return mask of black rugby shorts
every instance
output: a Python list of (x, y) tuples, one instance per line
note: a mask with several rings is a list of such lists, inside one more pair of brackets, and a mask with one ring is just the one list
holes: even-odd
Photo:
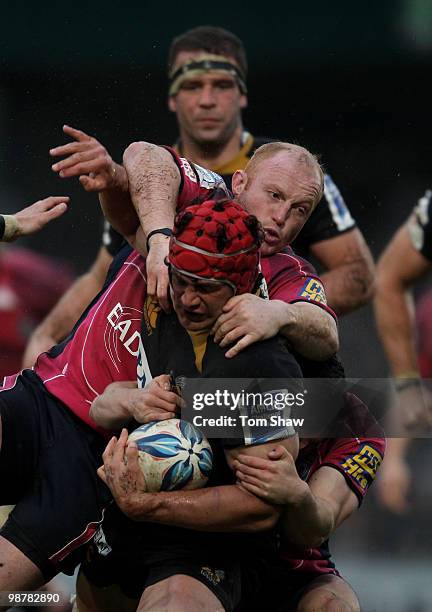
[(111, 498), (109, 490), (97, 476), (96, 470), (102, 463), (101, 456), (106, 444), (103, 438), (75, 416), (65, 405), (47, 392), (38, 376), (30, 369), (18, 376), (14, 388), (0, 391), (0, 413), (2, 425), (2, 444), (0, 454), (0, 504), (16, 504), (0, 533), (27, 556), (40, 570), (47, 581), (60, 571), (71, 573), (83, 556), (85, 545), (92, 537), (102, 520), (104, 508)]

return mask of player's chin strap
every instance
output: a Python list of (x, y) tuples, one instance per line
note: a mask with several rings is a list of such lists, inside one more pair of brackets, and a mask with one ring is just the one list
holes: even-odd
[(216, 72), (229, 75), (235, 78), (242, 94), (247, 94), (247, 90), (245, 77), (237, 66), (224, 56), (211, 54), (203, 54), (198, 57), (187, 61), (176, 70), (169, 75), (169, 95), (172, 96), (176, 95), (184, 81), (199, 77), (209, 72)]

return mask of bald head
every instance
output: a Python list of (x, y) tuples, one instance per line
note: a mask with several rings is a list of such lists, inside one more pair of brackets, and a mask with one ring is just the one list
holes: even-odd
[(268, 256), (278, 252), (295, 239), (323, 195), (323, 172), (315, 156), (303, 147), (289, 143), (275, 142), (261, 146), (257, 150), (244, 170), (237, 170), (232, 177), (232, 188), (237, 201), (251, 214), (255, 215), (262, 224), (265, 234), (265, 239), (261, 249), (261, 256)]
[(259, 147), (254, 153), (247, 165), (245, 171), (249, 180), (252, 180), (262, 163), (276, 157), (284, 157), (292, 168), (302, 170), (310, 171), (311, 175), (318, 179), (319, 187), (316, 198), (314, 202), (314, 208), (323, 197), (324, 181), (324, 174), (316, 156), (305, 148), (295, 144), (278, 141), (265, 144)]

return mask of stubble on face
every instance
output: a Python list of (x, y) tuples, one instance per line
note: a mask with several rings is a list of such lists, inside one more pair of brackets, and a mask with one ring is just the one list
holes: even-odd
[[(237, 82), (232, 76), (221, 73), (209, 72), (185, 82), (185, 86), (171, 100), (170, 107), (176, 114), (182, 139), (187, 139), (209, 157), (217, 157), (223, 153), (224, 149), (237, 131), (242, 129), (241, 112), (244, 101)], [(202, 51), (182, 52), (176, 58), (174, 70), (178, 68), (190, 59), (199, 59)], [(212, 84), (211, 102), (200, 103), (200, 84), (208, 86)], [(187, 83), (197, 85), (197, 90), (188, 90)], [(233, 57), (228, 59), (235, 64)], [(231, 81), (232, 87), (227, 86)]]

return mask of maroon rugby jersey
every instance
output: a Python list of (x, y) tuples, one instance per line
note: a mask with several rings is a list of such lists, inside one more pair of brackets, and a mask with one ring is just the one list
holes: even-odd
[(72, 336), (64, 343), (39, 356), (35, 370), (49, 392), (64, 403), (80, 418), (94, 428), (102, 431), (89, 416), (89, 409), (94, 399), (112, 382), (134, 380), (136, 376), (136, 361), (139, 349), (142, 308), (146, 294), (145, 271), (145, 261), (135, 250), (120, 264), (119, 270), (114, 279), (92, 304), (76, 327)]
[[(296, 467), (300, 477), (305, 481), (309, 481), (314, 473), (324, 466), (329, 466), (339, 471), (343, 476), (350, 489), (354, 492), (360, 505), (374, 479), (383, 459), (386, 445), (384, 435), (365, 405), (354, 394), (346, 394), (347, 401), (341, 424), (347, 436), (354, 430), (358, 430), (361, 424), (362, 430), (366, 432), (367, 437), (339, 437), (335, 439), (325, 439), (312, 441), (306, 446), (300, 450), (296, 463)], [(321, 547), (305, 550), (299, 550), (285, 542), (281, 542), (280, 557), (287, 569), (300, 572), (322, 574), (330, 573), (339, 575), (331, 558), (327, 540)]]
[[(111, 383), (117, 381), (128, 381), (136, 379), (137, 358), (141, 341), (140, 334), (143, 306), (146, 296), (146, 282), (145, 259), (126, 246), (113, 261), (114, 278), (103, 289), (77, 324), (71, 336), (63, 343), (38, 357), (35, 370), (44, 383), (49, 392), (60, 400), (85, 422), (102, 433), (109, 433), (96, 425), (89, 415), (89, 409), (94, 399)], [(177, 207), (183, 208), (196, 198), (206, 199), (212, 196), (216, 190), (222, 189), (222, 195), (227, 193), (223, 180), (217, 175), (178, 157), (176, 153), (169, 149), (178, 165), (182, 177)]]
[(290, 247), (286, 247), (283, 251), (269, 257), (261, 259), (261, 268), (267, 283), (267, 285), (270, 299), (278, 299), (290, 303), (301, 301), (311, 302), (324, 309), (328, 312), (336, 319), (336, 315), (333, 311), (327, 304), (325, 292), (323, 284), (313, 267), (309, 262), (294, 254)]
[[(90, 417), (89, 410), (92, 402), (111, 382), (136, 380), (137, 356), (142, 348), (140, 336), (141, 318), (146, 292), (145, 260), (129, 247), (124, 247), (114, 259), (109, 280), (75, 327), (73, 333), (67, 340), (50, 351), (39, 356), (35, 369), (50, 393), (60, 400), (90, 426), (107, 435), (111, 433), (97, 426)], [(265, 259), (264, 268), (271, 297), (290, 302), (309, 299), (326, 309), (325, 296), (321, 281), (314, 275), (312, 267), (303, 260), (288, 252)], [(167, 147), (181, 172), (181, 181), (177, 207), (179, 211), (194, 201), (229, 195), (220, 176), (191, 163), (177, 155), (174, 150)], [(151, 377), (144, 364), (144, 373), (148, 381)]]

